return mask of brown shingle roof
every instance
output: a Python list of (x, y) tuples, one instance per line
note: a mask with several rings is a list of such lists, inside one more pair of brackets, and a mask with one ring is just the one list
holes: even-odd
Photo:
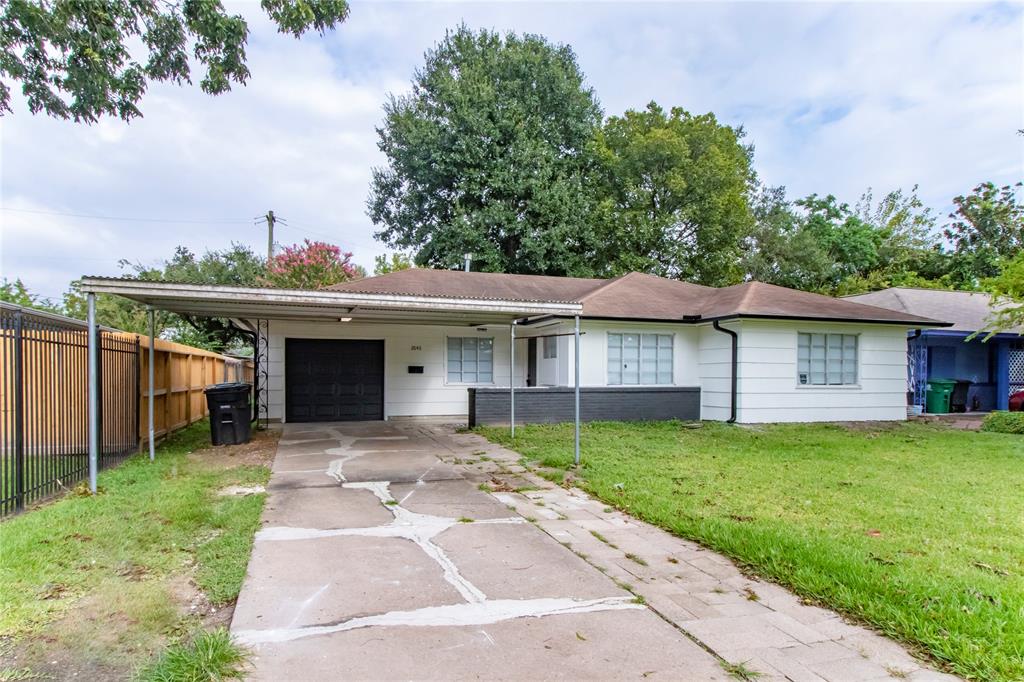
[(584, 305), (583, 315), (589, 317), (678, 320), (698, 314), (716, 294), (717, 290), (713, 288), (637, 272), (633, 272), (612, 280), (578, 300)]
[(783, 318), (891, 322), (910, 322), (932, 325), (940, 321), (924, 317), (794, 289), (754, 281), (718, 289), (713, 302), (702, 311), (702, 318), (709, 319), (728, 317), (776, 317)]
[(419, 268), (412, 268), (330, 286), (326, 289), (359, 293), (382, 293), (412, 295), (426, 295), (444, 297), (543, 302), (575, 302), (587, 293), (605, 284), (608, 280), (531, 275), (519, 275)]
[(744, 317), (764, 317), (875, 322), (930, 326), (943, 326), (944, 322), (912, 314), (758, 282), (750, 282), (718, 289), (635, 272), (611, 280), (441, 270), (414, 268), (328, 287), (333, 290), (364, 293), (379, 293), (501, 300), (583, 303), (583, 316), (594, 318), (694, 321)]

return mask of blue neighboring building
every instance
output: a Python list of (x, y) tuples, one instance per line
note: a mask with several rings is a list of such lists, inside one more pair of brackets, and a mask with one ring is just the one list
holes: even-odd
[(908, 397), (912, 404), (923, 406), (926, 385), (929, 377), (972, 381), (966, 402), (968, 411), (1007, 410), (1010, 395), (1024, 389), (1024, 330), (998, 334), (986, 341), (983, 334), (968, 340), (971, 335), (984, 328), (991, 313), (989, 295), (981, 293), (910, 288), (891, 288), (845, 298), (853, 301), (953, 323), (949, 328), (917, 330), (908, 336)]

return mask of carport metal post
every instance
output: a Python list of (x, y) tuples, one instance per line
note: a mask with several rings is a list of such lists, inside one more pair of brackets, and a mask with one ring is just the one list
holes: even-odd
[(148, 433), (149, 457), (152, 462), (155, 458), (155, 451), (154, 398), (155, 388), (154, 390), (155, 340), (155, 312), (152, 306), (147, 306), (149, 329), (148, 370)]
[(515, 399), (514, 384), (515, 362), (515, 338), (516, 320), (512, 320), (510, 327), (510, 386), (510, 434), (513, 439), (515, 436)]
[(575, 315), (574, 338), (574, 369), (575, 375), (574, 388), (574, 463), (577, 467), (580, 463), (580, 317)]
[(95, 294), (90, 292), (87, 296), (87, 328), (88, 340), (87, 345), (88, 355), (87, 359), (88, 377), (88, 421), (89, 486), (91, 494), (97, 494), (97, 476), (100, 445), (99, 440), (100, 429), (99, 420), (100, 389), (99, 382), (99, 339), (96, 319)]

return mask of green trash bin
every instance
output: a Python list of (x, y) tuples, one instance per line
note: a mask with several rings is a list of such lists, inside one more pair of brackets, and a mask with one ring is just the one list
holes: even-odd
[(926, 395), (926, 412), (933, 414), (947, 414), (950, 410), (950, 399), (954, 388), (956, 384), (956, 380), (948, 379), (930, 379), (927, 384)]

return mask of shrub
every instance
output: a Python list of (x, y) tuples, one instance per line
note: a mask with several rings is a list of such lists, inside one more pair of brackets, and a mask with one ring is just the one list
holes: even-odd
[(985, 418), (981, 427), (983, 431), (1016, 434), (1020, 434), (1024, 435), (1024, 412), (1016, 412), (996, 411), (988, 414)]

